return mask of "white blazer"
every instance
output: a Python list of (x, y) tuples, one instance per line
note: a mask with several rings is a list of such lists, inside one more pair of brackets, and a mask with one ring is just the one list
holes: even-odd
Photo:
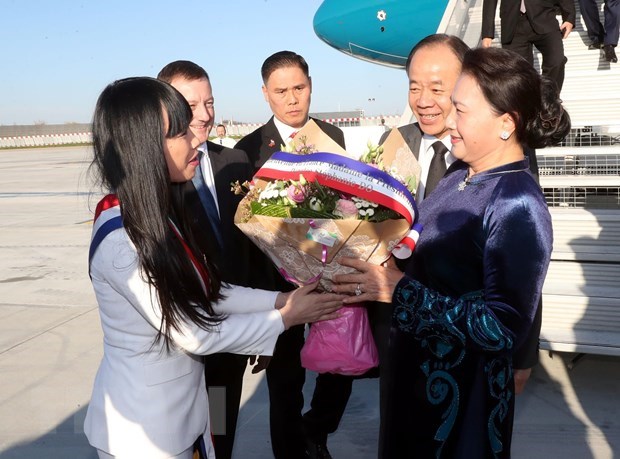
[[(124, 229), (118, 229), (109, 234), (100, 245), (91, 262), (91, 277), (98, 303), (104, 338), (104, 355), (95, 379), (93, 390), (84, 425), (86, 436), (92, 446), (119, 458), (146, 459), (168, 458), (188, 449), (201, 434), (205, 434), (205, 442), (210, 443), (208, 402), (202, 362), (198, 355), (222, 352), (255, 355), (272, 355), (277, 338), (284, 329), (281, 314), (274, 308), (276, 293), (234, 286), (222, 290), (226, 298), (216, 305), (217, 311), (229, 314), (216, 331), (208, 332), (190, 323), (184, 323), (180, 331), (172, 331), (173, 348), (166, 352), (163, 341), (153, 344), (161, 323), (161, 310), (155, 293), (141, 277), (138, 267), (136, 250)], [(215, 457), (210, 444), (207, 449), (211, 448), (210, 457)]]

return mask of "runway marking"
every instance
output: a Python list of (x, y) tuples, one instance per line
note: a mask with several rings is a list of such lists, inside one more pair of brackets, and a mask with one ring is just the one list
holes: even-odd
[(38, 280), (43, 278), (45, 276), (20, 276), (22, 277), (17, 277), (0, 280), (0, 283), (9, 283), (27, 281)]

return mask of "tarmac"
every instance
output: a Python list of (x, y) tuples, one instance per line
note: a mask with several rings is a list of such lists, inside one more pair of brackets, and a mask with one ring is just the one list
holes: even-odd
[[(58, 147), (36, 149), (0, 150), (0, 459), (96, 459), (96, 453), (87, 443), (82, 427), (95, 373), (102, 355), (102, 338), (97, 307), (87, 274), (87, 253), (90, 236), (92, 212), (99, 196), (88, 179), (89, 147)], [(543, 352), (524, 394), (517, 397), (512, 457), (519, 459), (591, 458), (606, 459), (620, 456), (620, 357), (588, 355), (573, 364), (573, 354)], [(368, 459), (377, 457), (378, 405), (378, 380), (356, 380), (345, 415), (337, 432), (329, 437), (328, 446), (335, 459)], [(235, 449), (235, 459), (265, 459), (272, 458), (268, 422), (268, 398), (265, 378), (247, 371)], [(314, 385), (314, 375), (309, 371), (304, 391), (308, 401)]]

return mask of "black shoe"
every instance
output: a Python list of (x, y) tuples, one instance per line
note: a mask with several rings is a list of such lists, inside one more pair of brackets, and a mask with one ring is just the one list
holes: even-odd
[(609, 62), (613, 63), (617, 63), (618, 61), (614, 48), (614, 46), (610, 44), (603, 46), (603, 50), (605, 55), (605, 59)]
[(317, 443), (311, 440), (307, 439), (306, 444), (306, 457), (310, 459), (333, 459), (327, 448), (326, 443)]
[(588, 47), (589, 50), (595, 50), (602, 49), (604, 45), (603, 44), (599, 39), (594, 39)]

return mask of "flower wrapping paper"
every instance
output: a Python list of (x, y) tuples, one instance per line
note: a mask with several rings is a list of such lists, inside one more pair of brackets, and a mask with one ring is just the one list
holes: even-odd
[[(274, 263), (286, 279), (290, 282), (302, 285), (320, 278), (319, 288), (330, 292), (332, 279), (335, 274), (352, 272), (353, 269), (340, 265), (339, 259), (343, 257), (351, 257), (377, 264), (381, 264), (389, 258), (394, 247), (408, 234), (411, 227), (410, 223), (404, 218), (374, 222), (356, 219), (321, 219), (272, 217), (261, 215), (252, 215), (248, 220), (249, 196), (246, 196), (240, 203), (235, 216), (235, 223), (245, 235), (251, 239)], [(392, 130), (383, 144), (383, 164), (390, 175), (398, 174), (403, 177), (415, 177), (418, 184), (420, 173), (420, 166), (397, 128)], [(292, 142), (304, 142), (308, 145), (313, 144), (316, 151), (337, 154), (354, 159), (358, 159), (362, 152), (354, 155), (344, 150), (328, 136), (311, 120), (297, 134)], [(328, 232), (336, 238), (331, 247), (307, 238), (311, 225), (315, 229), (319, 228)], [(254, 186), (263, 189), (268, 181), (255, 177)]]

